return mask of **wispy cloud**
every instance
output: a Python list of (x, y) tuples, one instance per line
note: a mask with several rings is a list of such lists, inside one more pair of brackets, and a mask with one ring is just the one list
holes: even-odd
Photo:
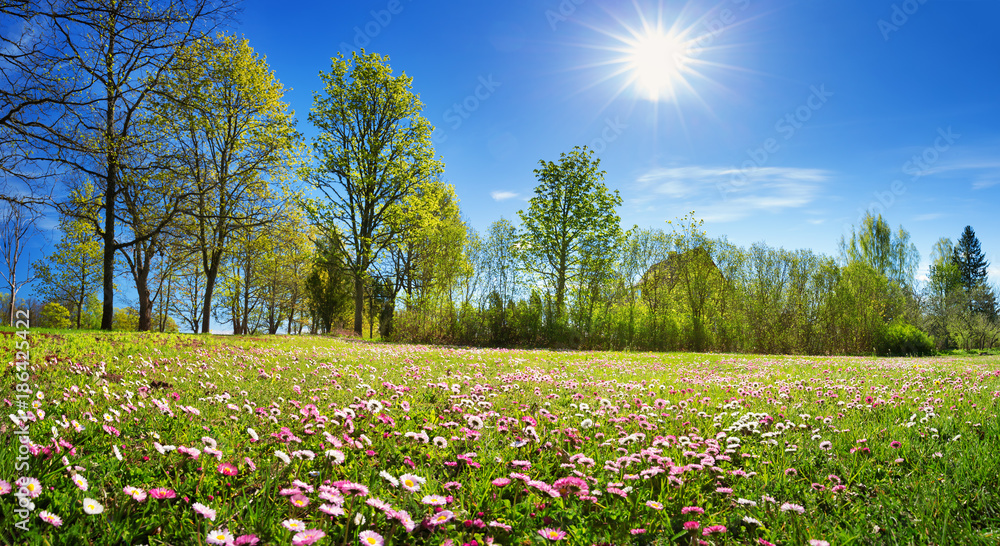
[(498, 201), (502, 201), (518, 197), (519, 194), (507, 191), (493, 191), (490, 195), (494, 200)]
[(811, 204), (819, 197), (823, 185), (830, 177), (831, 173), (825, 170), (787, 167), (763, 167), (747, 171), (726, 167), (685, 166), (681, 167), (659, 167), (648, 171), (637, 178), (636, 189), (643, 195), (631, 201), (638, 203), (647, 203), (664, 199), (683, 201), (686, 208), (696, 211), (698, 216), (708, 221), (723, 222), (737, 221), (761, 212), (778, 213), (791, 209), (797, 209)]
[(915, 217), (913, 220), (919, 222), (935, 220), (944, 217), (944, 213), (928, 213), (926, 214), (922, 214)]

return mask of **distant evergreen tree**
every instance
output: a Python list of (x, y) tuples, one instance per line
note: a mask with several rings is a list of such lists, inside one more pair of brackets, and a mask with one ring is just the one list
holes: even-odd
[(970, 290), (985, 283), (987, 278), (987, 269), (989, 265), (982, 252), (980, 243), (971, 226), (966, 226), (960, 239), (954, 249), (953, 260), (958, 265), (962, 284), (966, 290)]

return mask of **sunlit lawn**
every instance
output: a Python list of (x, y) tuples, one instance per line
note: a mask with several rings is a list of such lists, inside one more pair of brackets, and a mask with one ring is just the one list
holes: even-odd
[[(541, 544), (811, 544), (996, 544), (1000, 539), (1000, 357), (899, 359), (775, 357), (727, 355), (569, 352), (442, 348), (349, 342), (313, 337), (228, 338), (138, 334), (38, 333), (30, 336), (29, 454), (19, 461), (14, 336), (2, 338), (9, 363), (3, 376), (4, 425), (0, 425), (0, 542), (16, 544)], [(16, 528), (19, 486), (31, 515)]]

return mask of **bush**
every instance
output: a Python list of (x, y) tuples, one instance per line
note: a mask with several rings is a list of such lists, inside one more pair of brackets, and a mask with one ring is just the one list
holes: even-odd
[(895, 356), (928, 355), (933, 353), (935, 345), (933, 338), (914, 326), (903, 321), (895, 321), (885, 327), (877, 348), (878, 354), (884, 356)]
[(63, 329), (70, 328), (72, 324), (69, 311), (61, 304), (54, 302), (50, 302), (45, 304), (42, 310), (40, 323), (37, 326), (45, 328)]

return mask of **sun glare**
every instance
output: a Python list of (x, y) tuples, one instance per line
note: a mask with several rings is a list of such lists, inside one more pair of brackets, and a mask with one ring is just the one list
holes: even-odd
[(653, 31), (635, 40), (630, 46), (627, 55), (627, 64), (632, 83), (637, 86), (641, 95), (652, 101), (674, 98), (675, 87), (684, 77), (684, 72), (688, 59), (686, 45), (679, 38), (668, 33)]

